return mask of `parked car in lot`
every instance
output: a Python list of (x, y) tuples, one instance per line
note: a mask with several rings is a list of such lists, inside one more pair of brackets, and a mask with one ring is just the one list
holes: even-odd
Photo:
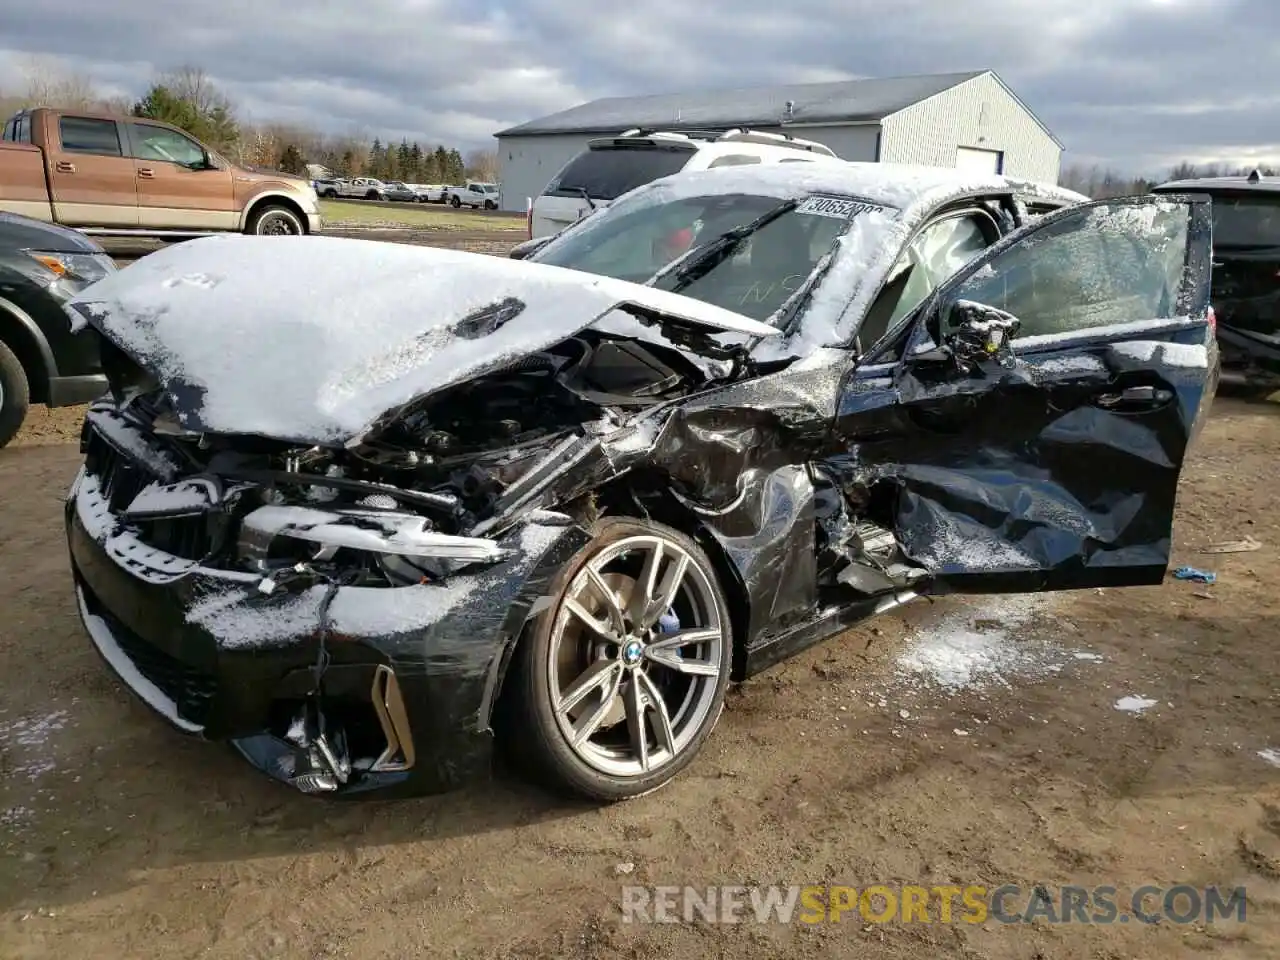
[(70, 316), (63, 305), (93, 282), (116, 271), (113, 261), (94, 241), (75, 231), (0, 211), (0, 449), (10, 442), (19, 430), (32, 402), (54, 407), (84, 403), (103, 395), (108, 387), (98, 359), (98, 337), (90, 332), (71, 333)]
[(337, 194), (338, 198), (352, 199), (381, 200), (385, 198), (385, 186), (382, 181), (372, 178), (359, 177), (340, 180), (337, 184)]
[(399, 181), (388, 181), (383, 184), (381, 199), (398, 202), (418, 202), (418, 194), (411, 186)]
[(1280, 179), (1265, 177), (1256, 172), (1248, 176), (1194, 179), (1171, 182), (1153, 188), (1156, 194), (1197, 193), (1212, 198), (1213, 224), (1213, 299), (1222, 354), (1223, 380), (1265, 396), (1280, 389)]
[(413, 185), (419, 202), (445, 204), (448, 199), (449, 186), (439, 184), (431, 185)]
[(313, 187), (319, 197), (332, 199), (340, 197), (339, 191), (342, 180), (335, 178), (327, 178), (313, 181)]
[(455, 208), (467, 205), (473, 209), (497, 209), (499, 205), (499, 186), (493, 183), (474, 181), (467, 181), (464, 185), (447, 187), (449, 204)]
[(554, 235), (568, 225), (597, 210), (607, 207), (614, 199), (635, 188), (680, 171), (690, 172), (727, 166), (798, 162), (841, 162), (826, 145), (785, 135), (738, 129), (724, 132), (685, 131), (677, 133), (635, 129), (616, 137), (596, 139), (560, 170), (534, 202), (529, 221), (529, 238), (534, 239)]
[(102, 235), (141, 234), (163, 236), (188, 236), (220, 231), (267, 235), (316, 233), (321, 226), (316, 193), (308, 181), (273, 172), (260, 172), (238, 167), (176, 127), (148, 119), (42, 108), (18, 113), (6, 122), (0, 142), (0, 209)]
[[(1153, 196), (1089, 203), (1059, 189), (943, 170), (874, 164), (776, 165), (687, 173), (638, 189), (522, 260), (340, 238), (278, 242), (208, 239), (164, 250), (87, 290), (72, 308), (100, 334), (114, 398), (88, 411), (83, 466), (67, 501), (68, 540), (79, 610), (93, 644), (126, 684), (178, 729), (231, 743), (259, 770), (307, 792), (373, 796), (441, 789), (484, 772), (496, 736), (529, 771), (570, 792), (605, 802), (640, 795), (676, 776), (697, 754), (721, 714), (727, 685), (920, 594), (1040, 591), (1159, 583), (1166, 571), (1178, 474), (1216, 383), (1216, 348), (1208, 308), (1210, 212), (1202, 197)], [(217, 274), (218, 285), (183, 282), (194, 274)]]

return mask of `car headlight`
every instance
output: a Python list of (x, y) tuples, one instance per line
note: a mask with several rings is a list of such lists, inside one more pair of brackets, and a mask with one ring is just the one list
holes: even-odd
[(68, 280), (85, 287), (117, 271), (113, 258), (105, 253), (73, 253), (26, 250), (25, 254), (34, 262), (28, 276), (45, 286), (61, 281)]
[(420, 582), (423, 576), (444, 577), (465, 567), (497, 562), (512, 555), (493, 540), (444, 534), (431, 530), (423, 516), (400, 511), (363, 508), (323, 509), (288, 505), (267, 505), (250, 512), (241, 523), (238, 545), (239, 559), (263, 572), (298, 563), (308, 564), (330, 560), (341, 550), (365, 554), (377, 559), (386, 571), (408, 582)]

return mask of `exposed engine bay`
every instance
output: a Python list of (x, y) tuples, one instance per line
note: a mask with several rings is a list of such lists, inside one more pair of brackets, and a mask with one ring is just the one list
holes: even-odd
[[(338, 576), (347, 584), (394, 586), (439, 580), (466, 567), (470, 550), (474, 561), (493, 561), (474, 531), (483, 524), (487, 535), (502, 530), (495, 513), (509, 494), (535, 471), (549, 471), (588, 433), (609, 434), (646, 409), (685, 398), (711, 383), (705, 371), (680, 351), (637, 340), (585, 334), (520, 359), (503, 370), (456, 386), (387, 414), (376, 428), (354, 445), (302, 447), (263, 437), (191, 433), (182, 428), (168, 399), (131, 360), (109, 347), (108, 369), (122, 417), (167, 446), (175, 461), (167, 487), (147, 486), (119, 507), (144, 530), (146, 542), (212, 566), (250, 567), (277, 580)], [(903, 562), (892, 532), (866, 517), (888, 513), (889, 503), (875, 504), (871, 489), (816, 465), (809, 467), (815, 492), (819, 590), (872, 595), (900, 588), (923, 571)], [(431, 541), (448, 537), (448, 558), (430, 559)], [(219, 526), (202, 536), (189, 530), (195, 523)], [(223, 510), (206, 512), (209, 495), (222, 504)], [(183, 504), (183, 492), (197, 494), (188, 511)]]

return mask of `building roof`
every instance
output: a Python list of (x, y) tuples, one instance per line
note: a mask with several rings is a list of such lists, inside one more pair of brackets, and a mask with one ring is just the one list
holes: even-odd
[(571, 133), (612, 133), (635, 127), (669, 130), (729, 128), (739, 126), (774, 126), (792, 124), (876, 122), (919, 102), (990, 71), (967, 72), (665, 94), (634, 97), (615, 97), (598, 99), (500, 131), (498, 138)]

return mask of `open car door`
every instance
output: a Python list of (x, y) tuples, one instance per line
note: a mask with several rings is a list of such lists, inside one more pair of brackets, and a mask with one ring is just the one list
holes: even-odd
[(1102, 201), (1059, 210), (1012, 234), (973, 260), (935, 292), (919, 313), (893, 375), (897, 406), (893, 464), (882, 462), (880, 475), (896, 482), (895, 533), (906, 557), (932, 572), (936, 589), (969, 592), (1012, 592), (1160, 583), (1166, 573), (1177, 484), (1188, 446), (1215, 391), (1219, 365), (1209, 297), (1211, 219), (1205, 198), (1164, 196)]

